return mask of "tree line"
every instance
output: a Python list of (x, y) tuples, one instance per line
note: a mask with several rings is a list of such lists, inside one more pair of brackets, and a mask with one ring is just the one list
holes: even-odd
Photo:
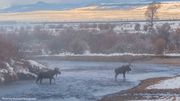
[[(150, 32), (146, 34), (139, 32), (130, 33), (126, 32), (122, 32), (118, 33), (112, 29), (116, 26), (113, 24), (102, 24), (97, 26), (96, 24), (91, 25), (91, 28), (95, 28), (99, 27), (100, 31), (92, 29), (88, 29), (90, 25), (86, 24), (81, 24), (80, 26), (81, 30), (76, 30), (70, 27), (67, 27), (55, 34), (49, 30), (45, 30), (41, 27), (35, 27), (32, 32), (27, 29), (29, 28), (21, 28), (17, 30), (15, 35), (15, 32), (7, 33), (3, 29), (0, 38), (0, 58), (4, 59), (11, 56), (19, 57), (20, 52), (34, 48), (34, 49), (38, 48), (33, 46), (39, 44), (37, 45), (43, 46), (39, 49), (44, 48), (42, 49), (50, 51), (49, 54), (57, 54), (65, 52), (70, 52), (76, 54), (82, 54), (86, 52), (95, 53), (103, 53), (107, 54), (112, 53), (126, 53), (124, 52), (133, 53), (144, 53), (161, 54), (173, 52), (180, 53), (180, 28), (172, 30), (171, 26), (167, 23), (163, 24), (160, 26), (154, 26), (154, 22), (157, 18), (158, 10), (161, 5), (153, 2), (147, 8), (145, 15), (147, 19), (147, 25), (142, 29)], [(141, 24), (135, 24), (134, 30), (139, 31)]]

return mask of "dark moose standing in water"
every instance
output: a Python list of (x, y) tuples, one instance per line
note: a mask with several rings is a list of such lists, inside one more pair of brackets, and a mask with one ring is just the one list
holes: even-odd
[(132, 70), (131, 69), (130, 67), (133, 65), (129, 64), (127, 65), (122, 65), (122, 66), (117, 68), (114, 70), (115, 74), (115, 79), (117, 82), (117, 77), (119, 74), (123, 74), (123, 76), (124, 80), (126, 76), (124, 75), (128, 72)]
[[(41, 85), (43, 79), (49, 79), (50, 81), (50, 85), (52, 81), (52, 78), (55, 82), (55, 80), (54, 76), (56, 75), (57, 77), (57, 74), (61, 74), (60, 70), (57, 68), (53, 69), (55, 70), (51, 70), (44, 72), (40, 72), (37, 77), (36, 82), (37, 84), (39, 80)], [(133, 65), (129, 64), (127, 65), (122, 65), (122, 66), (117, 68), (114, 70), (115, 74), (115, 79), (117, 82), (117, 77), (119, 74), (123, 74), (123, 76), (124, 80), (126, 76), (124, 75), (128, 72), (132, 70), (131, 69), (130, 67)]]
[(57, 77), (57, 74), (61, 74), (60, 70), (57, 68), (53, 69), (55, 70), (49, 70), (45, 72), (40, 72), (37, 77), (36, 83), (38, 83), (39, 80), (41, 85), (43, 79), (49, 79), (50, 81), (50, 85), (52, 81), (52, 79), (53, 79), (55, 83), (55, 79), (54, 76), (56, 75)]

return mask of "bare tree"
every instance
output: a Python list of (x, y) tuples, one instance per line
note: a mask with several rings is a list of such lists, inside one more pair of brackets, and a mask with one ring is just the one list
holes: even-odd
[(158, 20), (157, 12), (160, 7), (160, 3), (154, 2), (153, 2), (149, 4), (145, 13), (145, 16), (149, 24), (149, 27), (152, 28), (153, 28), (154, 24), (154, 22), (157, 18)]
[(136, 23), (134, 28), (136, 31), (140, 31), (141, 30), (141, 26), (138, 22), (137, 25)]
[(175, 51), (178, 51), (180, 48), (180, 28), (177, 28), (174, 32), (170, 34), (170, 37), (171, 47), (174, 48)]
[(12, 43), (11, 40), (8, 40), (5, 35), (0, 35), (0, 61), (5, 61), (10, 59), (11, 58), (20, 58), (20, 53), (19, 55), (18, 47), (16, 47), (15, 43)]
[(169, 45), (170, 41), (169, 39), (171, 26), (167, 23), (163, 24), (162, 26), (158, 27), (157, 26), (158, 36), (164, 39), (165, 41), (165, 49), (167, 49), (168, 51), (170, 44)]
[(155, 53), (159, 55), (163, 55), (165, 50), (166, 44), (166, 43), (165, 39), (161, 37), (157, 37), (154, 42)]
[(143, 28), (143, 30), (147, 32), (148, 30), (148, 25), (144, 25)]

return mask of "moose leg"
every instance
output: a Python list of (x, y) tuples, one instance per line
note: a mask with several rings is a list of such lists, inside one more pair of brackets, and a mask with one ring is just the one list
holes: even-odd
[(125, 76), (126, 73), (124, 71), (123, 75), (123, 79), (127, 78)]
[(42, 84), (42, 78), (40, 78), (40, 84)]
[(38, 83), (39, 79), (38, 77), (36, 80), (36, 83)]
[(115, 81), (117, 81), (117, 77), (118, 75), (116, 72), (115, 77)]
[(54, 80), (54, 85), (55, 83), (55, 78), (53, 77), (52, 79)]
[(48, 79), (50, 80), (50, 84), (51, 84), (52, 78)]

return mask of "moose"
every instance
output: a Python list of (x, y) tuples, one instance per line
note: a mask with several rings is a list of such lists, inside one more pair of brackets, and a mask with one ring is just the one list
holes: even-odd
[(57, 75), (62, 73), (60, 72), (59, 68), (55, 68), (54, 70), (49, 70), (45, 72), (39, 72), (37, 76), (36, 82), (37, 84), (39, 80), (41, 85), (43, 79), (49, 79), (50, 81), (50, 85), (52, 81), (52, 79), (53, 79), (55, 83), (55, 79), (54, 76), (56, 75), (57, 77)]
[(123, 74), (123, 77), (125, 80), (126, 76), (125, 76), (127, 72), (131, 71), (131, 68), (130, 67), (132, 66), (130, 62), (128, 65), (123, 65), (120, 67), (119, 67), (114, 70), (115, 74), (115, 81), (117, 81), (117, 77), (119, 74)]

